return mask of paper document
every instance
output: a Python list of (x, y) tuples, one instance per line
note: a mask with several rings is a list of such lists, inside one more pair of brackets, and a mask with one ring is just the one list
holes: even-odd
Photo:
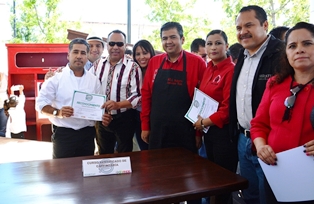
[(103, 95), (93, 94), (78, 91), (74, 91), (73, 97), (72, 100), (72, 108), (74, 109), (74, 113), (72, 117), (76, 118), (92, 120), (99, 121), (101, 121), (104, 110), (105, 109), (101, 109), (101, 107), (106, 101), (106, 96)]
[(258, 159), (260, 163), (269, 184), (278, 202), (292, 202), (314, 200), (314, 174), (314, 156), (307, 156), (303, 151), (305, 148), (302, 146), (276, 154), (278, 160), (276, 166), (269, 165), (265, 164), (262, 160)]
[[(198, 120), (198, 116), (200, 116), (203, 118), (207, 118), (211, 115), (217, 111), (219, 103), (215, 100), (201, 91), (199, 89), (195, 88), (194, 94), (191, 106), (190, 107), (185, 116), (185, 118), (186, 118), (193, 123), (194, 123)], [(209, 128), (209, 127), (203, 129), (203, 130), (206, 134)]]

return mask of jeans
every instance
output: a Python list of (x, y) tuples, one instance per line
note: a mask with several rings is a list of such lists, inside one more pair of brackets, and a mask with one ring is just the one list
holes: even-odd
[(260, 165), (258, 159), (256, 155), (252, 154), (252, 140), (244, 135), (245, 134), (240, 133), (239, 137), (238, 146), (238, 151), (240, 170), (240, 174), (249, 181), (249, 187), (243, 190), (244, 201), (248, 204), (266, 204), (265, 193), (264, 183), (265, 179), (264, 174)]
[(4, 112), (4, 108), (1, 108), (0, 111), (0, 135), (1, 137), (5, 137), (6, 135), (6, 129), (8, 117), (6, 116)]

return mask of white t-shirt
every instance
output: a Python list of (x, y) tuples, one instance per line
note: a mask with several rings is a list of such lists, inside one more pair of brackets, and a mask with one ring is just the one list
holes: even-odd
[(25, 102), (25, 95), (19, 95), (21, 96), (16, 96), (18, 100), (18, 103), (16, 107), (12, 107), (8, 110), (9, 114), (9, 117), (7, 122), (8, 124), (7, 129), (10, 130), (11, 133), (17, 134), (21, 132), (26, 132), (27, 128), (26, 127), (26, 116), (24, 108)]

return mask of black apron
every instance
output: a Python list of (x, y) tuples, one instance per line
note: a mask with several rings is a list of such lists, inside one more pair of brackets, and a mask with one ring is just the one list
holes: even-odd
[(152, 93), (152, 101), (150, 117), (150, 125), (151, 129), (149, 137), (149, 149), (156, 149), (174, 147), (183, 147), (193, 152), (197, 153), (195, 137), (195, 131), (193, 127), (193, 124), (184, 117), (190, 106), (192, 101), (189, 94), (187, 86), (186, 57), (184, 52), (183, 54), (183, 71), (170, 69), (162, 69), (164, 63), (166, 59), (166, 57), (162, 62), (159, 68), (154, 81)]

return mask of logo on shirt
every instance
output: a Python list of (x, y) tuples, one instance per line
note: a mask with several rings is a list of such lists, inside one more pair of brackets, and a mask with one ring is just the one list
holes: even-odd
[(273, 75), (270, 74), (260, 74), (258, 80), (267, 80)]
[(87, 94), (85, 99), (88, 101), (91, 101), (93, 98), (93, 96), (88, 94)]
[(220, 75), (216, 76), (213, 80), (213, 83), (217, 83), (216, 84), (220, 82), (221, 78), (221, 76)]

